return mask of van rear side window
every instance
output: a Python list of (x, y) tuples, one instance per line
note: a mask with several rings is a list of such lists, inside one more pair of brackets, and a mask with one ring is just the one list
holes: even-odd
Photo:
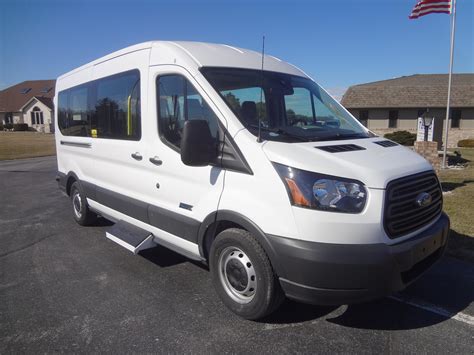
[(60, 92), (58, 100), (58, 124), (62, 134), (68, 136), (76, 136), (130, 140), (140, 140), (141, 134), (140, 84), (140, 77), (138, 69), (93, 81), (83, 85)]
[(79, 86), (59, 93), (59, 101), (58, 114), (59, 126), (63, 135), (72, 136), (81, 136), (85, 137), (90, 135), (90, 113), (87, 105), (89, 88), (85, 86)]

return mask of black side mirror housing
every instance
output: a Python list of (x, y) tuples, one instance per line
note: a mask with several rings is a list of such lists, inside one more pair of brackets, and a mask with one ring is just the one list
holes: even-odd
[(181, 159), (184, 164), (188, 166), (207, 166), (214, 160), (217, 154), (216, 149), (216, 143), (211, 134), (208, 122), (205, 120), (189, 120), (184, 123), (182, 139), (181, 140)]

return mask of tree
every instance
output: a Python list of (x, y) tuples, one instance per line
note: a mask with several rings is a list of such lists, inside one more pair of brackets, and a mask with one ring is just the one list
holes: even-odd
[(261, 119), (263, 121), (267, 121), (266, 112), (266, 106), (264, 102), (259, 102), (257, 103), (256, 104), (257, 118)]
[(229, 92), (225, 95), (224, 96), (225, 100), (231, 108), (233, 110), (236, 112), (239, 112), (241, 108), (241, 104), (239, 98), (238, 98), (233, 94), (230, 92)]
[(291, 122), (296, 119), (296, 114), (293, 109), (290, 109), (286, 110), (286, 113), (288, 121)]

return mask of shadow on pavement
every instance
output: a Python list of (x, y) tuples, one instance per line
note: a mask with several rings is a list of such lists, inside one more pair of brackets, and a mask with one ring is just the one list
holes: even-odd
[(334, 318), (327, 319), (328, 322), (347, 327), (363, 329), (380, 330), (407, 330), (428, 327), (446, 321), (449, 317), (444, 316), (397, 301), (386, 298), (374, 302), (348, 306), (347, 310), (341, 315)]
[(275, 312), (259, 321), (259, 322), (271, 324), (284, 324), (299, 323), (314, 320), (325, 316), (337, 309), (340, 306), (318, 306), (303, 304), (287, 299), (286, 299), (280, 307)]
[(149, 249), (143, 250), (138, 254), (143, 257), (149, 261), (161, 267), (168, 267), (191, 261), (189, 259), (162, 246), (157, 246)]
[(474, 263), (474, 238), (468, 235), (460, 233), (450, 228), (448, 243), (447, 248), (447, 254), (461, 259), (469, 262)]
[(106, 219), (107, 218), (99, 217), (92, 226), (93, 227), (106, 227), (114, 225), (114, 222), (111, 221)]

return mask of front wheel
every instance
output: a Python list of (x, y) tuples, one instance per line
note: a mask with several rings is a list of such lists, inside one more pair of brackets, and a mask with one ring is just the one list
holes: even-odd
[(235, 228), (222, 231), (216, 238), (211, 247), (210, 258), (210, 267), (215, 288), (225, 305), (236, 314), (244, 318), (253, 320), (261, 318), (271, 313), (280, 305), (284, 298), (282, 291), (269, 259), (261, 245), (249, 232)]

